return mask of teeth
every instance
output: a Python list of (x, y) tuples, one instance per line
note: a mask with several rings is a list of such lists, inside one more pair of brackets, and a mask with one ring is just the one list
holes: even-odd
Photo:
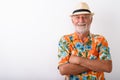
[(78, 26), (85, 26), (87, 24), (83, 23), (78, 23)]

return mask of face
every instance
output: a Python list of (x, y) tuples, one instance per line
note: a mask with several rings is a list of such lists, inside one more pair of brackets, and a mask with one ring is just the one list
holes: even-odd
[(87, 32), (89, 32), (90, 28), (90, 25), (92, 21), (92, 15), (88, 14), (81, 14), (77, 15), (71, 16), (72, 20), (72, 22), (75, 27), (76, 32), (83, 34)]

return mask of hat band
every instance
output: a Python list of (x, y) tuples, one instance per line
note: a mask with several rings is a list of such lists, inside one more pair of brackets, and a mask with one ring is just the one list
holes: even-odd
[(87, 12), (91, 13), (91, 11), (87, 9), (80, 9), (73, 11), (72, 15), (73, 14), (77, 12)]

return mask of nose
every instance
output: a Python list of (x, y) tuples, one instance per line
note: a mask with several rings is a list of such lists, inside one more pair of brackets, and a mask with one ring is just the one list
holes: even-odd
[(79, 22), (81, 22), (81, 23), (85, 22), (85, 21), (84, 17), (79, 17)]

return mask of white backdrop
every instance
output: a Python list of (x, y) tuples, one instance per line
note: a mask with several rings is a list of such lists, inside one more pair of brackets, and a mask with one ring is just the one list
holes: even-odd
[(104, 35), (108, 41), (110, 46), (112, 59), (113, 61), (113, 68), (112, 72), (108, 74), (107, 72), (105, 75), (107, 80), (119, 80), (120, 78), (119, 74), (120, 70), (120, 60), (119, 56), (120, 56), (119, 50), (120, 40), (120, 35), (119, 37), (120, 31), (119, 32), (120, 26), (120, 17), (119, 0), (67, 0), (0, 0), (0, 80), (64, 80), (63, 76), (60, 75), (57, 69), (57, 61), (58, 63), (57, 52), (58, 42), (61, 36), (65, 34), (68, 34), (74, 31), (74, 29), (69, 16), (71, 14), (72, 10), (72, 9), (78, 2), (82, 1), (86, 1), (89, 5), (92, 11), (95, 13), (91, 27), (91, 32)]

